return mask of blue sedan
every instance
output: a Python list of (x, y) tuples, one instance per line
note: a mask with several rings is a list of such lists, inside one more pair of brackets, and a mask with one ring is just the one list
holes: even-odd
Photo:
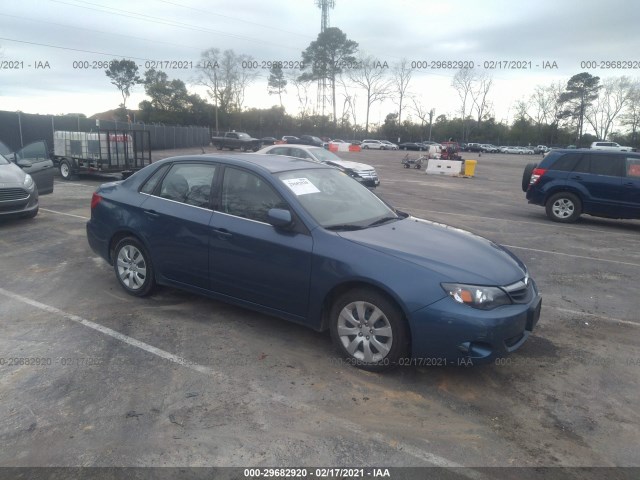
[(273, 155), (248, 154), (240, 156), (218, 155), (168, 158), (148, 166), (123, 181), (104, 184), (93, 194), (87, 232), (90, 247), (113, 266), (116, 278), (126, 292), (137, 297), (151, 293), (156, 283), (175, 287), (287, 319), (320, 331), (329, 330), (339, 352), (351, 364), (374, 371), (400, 364), (484, 363), (518, 349), (526, 340), (540, 317), (541, 297), (524, 264), (508, 250), (488, 240), (450, 226), (415, 218), (390, 207), (371, 191), (337, 169), (316, 162)]

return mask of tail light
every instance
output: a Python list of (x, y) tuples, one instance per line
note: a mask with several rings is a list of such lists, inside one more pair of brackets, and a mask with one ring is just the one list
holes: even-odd
[(541, 177), (546, 173), (547, 169), (539, 168), (535, 168), (533, 171), (531, 176), (529, 186), (533, 185), (538, 182)]
[(94, 192), (92, 196), (91, 203), (91, 210), (93, 210), (100, 202), (103, 198), (103, 197), (98, 194)]

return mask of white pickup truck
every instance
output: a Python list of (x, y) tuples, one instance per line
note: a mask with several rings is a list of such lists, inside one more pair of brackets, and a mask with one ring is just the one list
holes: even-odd
[(617, 143), (613, 142), (608, 142), (600, 141), (598, 142), (593, 142), (590, 148), (594, 150), (600, 150), (623, 151), (636, 151), (636, 149), (632, 147), (622, 146)]

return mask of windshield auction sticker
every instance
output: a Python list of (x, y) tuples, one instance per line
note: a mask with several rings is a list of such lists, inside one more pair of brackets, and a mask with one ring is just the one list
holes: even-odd
[(306, 178), (296, 178), (294, 179), (284, 179), (283, 181), (297, 196), (308, 194), (317, 193), (321, 191)]

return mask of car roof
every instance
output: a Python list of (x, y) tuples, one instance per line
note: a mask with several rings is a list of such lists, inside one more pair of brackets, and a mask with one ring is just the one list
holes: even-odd
[(286, 171), (299, 170), (311, 168), (334, 168), (314, 161), (279, 155), (251, 153), (245, 154), (228, 155), (222, 154), (211, 154), (192, 156), (184, 156), (172, 157), (155, 162), (154, 164), (170, 162), (199, 161), (222, 162), (228, 165), (243, 167), (249, 167), (255, 170), (262, 170), (267, 173), (277, 173)]
[(321, 147), (316, 145), (296, 144), (278, 144), (274, 145), (270, 145), (263, 148), (264, 149), (272, 150), (278, 147), (295, 148), (307, 151), (315, 151), (322, 150), (329, 151)]

